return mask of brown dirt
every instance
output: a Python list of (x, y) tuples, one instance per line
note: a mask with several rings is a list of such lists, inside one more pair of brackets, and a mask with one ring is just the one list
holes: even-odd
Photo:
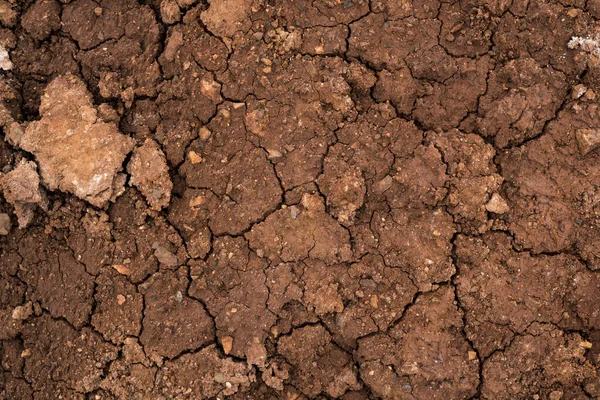
[(0, 0), (0, 373), (0, 399), (347, 399), (600, 399), (600, 10), (599, 0)]

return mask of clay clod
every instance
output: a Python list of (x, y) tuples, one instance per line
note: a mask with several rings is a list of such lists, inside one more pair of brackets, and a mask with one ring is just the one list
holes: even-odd
[(170, 178), (165, 156), (160, 147), (154, 140), (147, 139), (142, 146), (136, 148), (130, 161), (127, 167), (127, 171), (131, 174), (131, 179), (130, 183), (138, 188), (145, 197), (151, 208), (155, 210), (158, 210), (169, 205), (173, 185)]
[(0, 187), (7, 202), (13, 206), (18, 219), (19, 228), (25, 228), (32, 220), (34, 216), (34, 211), (38, 205), (43, 209), (47, 209), (47, 200), (44, 192), (40, 185), (40, 179), (37, 172), (37, 167), (35, 163), (30, 161), (23, 161), (11, 171), (5, 175), (0, 177)]
[(123, 161), (133, 146), (132, 139), (120, 133), (116, 125), (103, 122), (98, 119), (98, 113), (92, 102), (92, 97), (85, 84), (75, 76), (68, 74), (54, 79), (47, 87), (41, 101), (40, 111), (41, 119), (30, 124), (26, 129), (18, 145), (23, 149), (34, 154), (39, 164), (43, 181), (50, 190), (59, 190), (70, 193), (99, 207), (103, 207), (123, 191), (124, 178), (120, 173)]

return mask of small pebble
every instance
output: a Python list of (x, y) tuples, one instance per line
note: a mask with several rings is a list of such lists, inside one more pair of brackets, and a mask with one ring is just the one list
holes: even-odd
[(126, 300), (125, 296), (124, 296), (120, 294), (118, 295), (117, 296), (117, 303), (120, 305), (124, 304), (126, 301)]
[(205, 141), (209, 139), (212, 133), (207, 127), (201, 127), (199, 131), (199, 136), (202, 141)]
[(231, 352), (233, 343), (233, 338), (230, 336), (226, 336), (222, 338), (221, 343), (223, 347), (225, 354), (229, 354)]
[(203, 158), (194, 151), (190, 151), (188, 154), (188, 158), (192, 164), (197, 164), (202, 162)]
[(291, 218), (295, 220), (299, 214), (300, 212), (300, 211), (297, 207), (293, 206), (291, 207), (290, 208), (290, 212)]
[(178, 265), (177, 257), (163, 246), (156, 246), (154, 254), (158, 261), (163, 264), (167, 266), (174, 267)]
[(370, 299), (370, 304), (372, 308), (377, 309), (378, 307), (378, 296), (376, 295), (372, 295)]
[(198, 196), (190, 200), (189, 204), (190, 208), (195, 208), (201, 205), (205, 202), (205, 197), (203, 196)]
[(474, 351), (468, 351), (468, 358), (471, 362), (472, 361), (477, 359), (477, 353)]
[(550, 393), (549, 398), (551, 400), (561, 400), (563, 397), (563, 392), (561, 391), (554, 391)]
[(573, 88), (572, 95), (572, 99), (578, 99), (582, 97), (587, 91), (587, 88), (582, 84), (578, 84)]
[(597, 149), (600, 147), (600, 130), (596, 129), (578, 129), (575, 134), (578, 144), (581, 155), (584, 156)]
[(382, 193), (389, 189), (392, 185), (393, 183), (393, 179), (390, 175), (386, 175), (383, 179), (376, 183), (375, 187), (375, 191), (378, 193)]
[(122, 264), (114, 264), (113, 267), (117, 272), (123, 275), (129, 276), (131, 273), (131, 269)]
[(487, 211), (492, 212), (498, 214), (504, 214), (510, 210), (510, 208), (506, 202), (498, 193), (494, 193), (489, 201), (486, 205)]
[(100, 7), (96, 7), (95, 9), (94, 7), (94, 12), (97, 17), (98, 15), (98, 17), (103, 15), (103, 9)]
[(282, 157), (282, 153), (280, 151), (273, 149), (267, 149), (269, 159), (280, 158)]
[(33, 309), (31, 301), (21, 306), (17, 306), (13, 311), (12, 314), (12, 318), (16, 320), (25, 320), (29, 318), (33, 313)]

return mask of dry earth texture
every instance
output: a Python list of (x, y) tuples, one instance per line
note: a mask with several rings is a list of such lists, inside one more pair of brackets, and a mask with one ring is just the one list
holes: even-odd
[(600, 0), (0, 0), (0, 400), (109, 399), (386, 399), (600, 399)]

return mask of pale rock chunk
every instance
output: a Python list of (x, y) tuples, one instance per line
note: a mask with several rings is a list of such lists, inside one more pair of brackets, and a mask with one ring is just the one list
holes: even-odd
[(102, 122), (98, 117), (98, 113), (92, 102), (92, 97), (83, 81), (70, 73), (56, 78), (48, 85), (41, 100), (40, 113), (42, 119), (28, 125), (18, 145), (23, 149), (34, 154), (39, 164), (42, 177), (44, 182), (50, 190), (59, 190), (71, 193), (95, 206), (102, 207), (122, 193), (125, 178), (120, 173), (124, 159), (133, 147), (133, 141), (127, 136), (120, 133), (116, 124)]
[(19, 306), (18, 306), (13, 310), (12, 314), (12, 318), (16, 320), (24, 320), (28, 319), (32, 314), (33, 316), (33, 307), (31, 302), (27, 302), (26, 304)]
[(8, 51), (6, 50), (4, 46), (0, 45), (0, 69), (7, 71), (13, 69), (13, 64), (10, 59)]
[(498, 214), (504, 214), (508, 212), (510, 208), (506, 202), (498, 193), (494, 193), (489, 201), (486, 205), (487, 211), (492, 212)]

